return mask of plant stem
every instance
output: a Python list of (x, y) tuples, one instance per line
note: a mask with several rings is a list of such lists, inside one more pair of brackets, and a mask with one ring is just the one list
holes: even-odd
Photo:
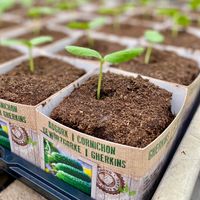
[(103, 66), (104, 62), (103, 58), (100, 62), (100, 68), (98, 81), (97, 96), (98, 101), (99, 100), (101, 95), (101, 88), (103, 73)]
[(32, 52), (32, 47), (29, 47), (29, 69), (31, 73), (34, 73), (34, 68), (35, 70), (34, 64)]
[(115, 31), (117, 32), (120, 28), (120, 25), (118, 16), (116, 16), (118, 15), (114, 16), (113, 22), (114, 30)]
[(172, 37), (177, 37), (178, 32), (177, 27), (175, 24), (172, 28)]
[(36, 33), (34, 34), (39, 35), (41, 30), (41, 21), (39, 19), (35, 19), (34, 21), (35, 27), (33, 31), (33, 33)]
[(149, 64), (150, 59), (152, 51), (152, 47), (150, 45), (147, 49), (145, 56), (145, 64)]
[(94, 45), (94, 41), (92, 37), (90, 36), (90, 32), (89, 31), (87, 32), (88, 44), (91, 49)]

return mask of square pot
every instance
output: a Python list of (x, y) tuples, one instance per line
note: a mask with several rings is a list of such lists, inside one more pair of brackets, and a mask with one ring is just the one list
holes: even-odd
[[(150, 191), (165, 163), (172, 146), (178, 136), (178, 132), (182, 125), (185, 111), (187, 92), (188, 91), (186, 87), (179, 85), (165, 82), (150, 78), (148, 78), (151, 82), (160, 87), (167, 90), (172, 93), (172, 112), (176, 114), (175, 118), (159, 137), (157, 137), (154, 141), (144, 148), (140, 148), (132, 147), (111, 142), (88, 135), (65, 126), (57, 122), (49, 117), (52, 110), (60, 104), (65, 96), (69, 96), (74, 89), (82, 84), (93, 75), (98, 73), (98, 70), (87, 75), (81, 80), (58, 93), (52, 98), (48, 100), (44, 106), (40, 105), (37, 109), (37, 127), (40, 137), (40, 145), (41, 149), (40, 154), (42, 162), (42, 168), (49, 172), (52, 170), (48, 163), (52, 161), (52, 157), (47, 157), (48, 148), (50, 148), (57, 152), (53, 156), (61, 162), (60, 158), (57, 154), (58, 152), (68, 160), (82, 166), (83, 171), (86, 175), (90, 175), (89, 187), (88, 182), (82, 177), (78, 179), (83, 185), (86, 184), (90, 189), (84, 189), (77, 186), (77, 180), (69, 182), (72, 178), (66, 179), (64, 178), (66, 182), (79, 189), (97, 200), (104, 199), (132, 199), (137, 200), (142, 199), (146, 200)], [(128, 76), (136, 77), (137, 74), (130, 73), (115, 69), (108, 68), (103, 71), (105, 72), (109, 71), (113, 73)], [(63, 180), (62, 172), (56, 176)], [(103, 148), (98, 149), (99, 146)], [(77, 174), (73, 175), (74, 176), (78, 176)]]
[[(2, 120), (9, 124), (8, 128), (9, 130), (10, 143), (12, 152), (18, 155), (36, 165), (41, 167), (41, 161), (39, 155), (40, 155), (39, 150), (39, 144), (37, 131), (36, 116), (36, 108), (40, 105), (44, 105), (44, 102), (40, 102), (39, 104), (33, 106), (31, 105), (26, 105), (9, 101), (0, 98), (0, 120)], [(35, 58), (41, 56), (47, 57), (48, 58), (62, 61), (68, 63), (76, 68), (85, 70), (86, 74), (79, 78), (81, 79), (85, 77), (88, 72), (94, 70), (95, 66), (93, 64), (93, 69), (90, 65), (86, 65), (83, 63), (74, 62), (73, 60), (68, 59), (68, 62), (57, 58), (58, 57), (50, 55), (43, 53), (39, 53), (34, 55)], [(4, 65), (0, 66), (0, 73), (3, 74), (10, 71), (23, 62), (27, 60), (27, 55), (19, 59)], [(69, 85), (74, 83), (72, 81)]]

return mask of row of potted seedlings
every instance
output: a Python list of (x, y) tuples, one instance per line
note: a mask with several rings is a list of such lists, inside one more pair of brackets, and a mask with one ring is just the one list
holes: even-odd
[[(178, 135), (179, 130), (191, 107), (199, 90), (200, 83), (199, 76), (198, 28), (194, 30), (189, 28), (188, 32), (182, 29), (189, 25), (188, 18), (180, 13), (178, 9), (160, 9), (159, 12), (163, 15), (151, 15), (151, 22), (158, 16), (159, 20), (142, 26), (137, 22), (131, 22), (132, 17), (128, 4), (107, 9), (93, 10), (85, 17), (82, 11), (58, 15), (54, 19), (52, 27), (43, 21), (41, 27), (35, 24), (36, 29), (27, 24), (19, 31), (13, 30), (8, 36), (6, 31), (2, 31), (0, 51), (4, 52), (0, 57), (0, 128), (0, 143), (5, 147), (9, 148), (18, 155), (51, 173), (66, 183), (71, 185), (92, 197), (98, 199), (149, 199), (152, 187), (164, 165), (168, 154)], [(149, 19), (144, 12), (140, 11), (141, 18)], [(100, 14), (110, 15), (107, 17), (99, 17)], [(173, 31), (169, 31), (168, 27), (173, 27)], [(64, 35), (57, 38), (60, 33)], [(9, 136), (11, 143), (7, 141)]]

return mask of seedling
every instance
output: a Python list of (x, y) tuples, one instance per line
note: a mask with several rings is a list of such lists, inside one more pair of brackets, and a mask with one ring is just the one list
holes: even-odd
[(146, 6), (150, 4), (153, 0), (139, 0), (139, 4), (142, 6)]
[(96, 58), (99, 62), (100, 67), (99, 70), (99, 74), (97, 90), (97, 99), (99, 100), (101, 96), (101, 89), (103, 74), (103, 66), (105, 62), (108, 62), (114, 64), (119, 64), (125, 62), (127, 62), (136, 57), (142, 54), (144, 50), (143, 48), (136, 48), (128, 49), (120, 51), (115, 52), (107, 55), (103, 57), (100, 53), (92, 49), (75, 46), (67, 46), (66, 49), (68, 52), (76, 56), (92, 58)]
[(168, 8), (166, 9), (162, 9), (158, 10), (158, 13), (161, 15), (167, 16), (171, 18), (173, 22), (172, 31), (172, 36), (175, 37), (178, 35), (179, 28), (186, 29), (190, 24), (190, 19), (185, 15), (181, 13), (178, 9), (172, 8)]
[(18, 45), (27, 47), (29, 54), (29, 70), (32, 74), (33, 72), (34, 74), (35, 68), (33, 57), (33, 49), (34, 47), (47, 42), (51, 42), (53, 39), (52, 37), (48, 36), (40, 36), (42, 37), (37, 37), (29, 40), (25, 40), (21, 39), (23, 40), (11, 39), (6, 39), (1, 41), (0, 44), (6, 46), (14, 46)]
[(59, 1), (56, 3), (56, 7), (61, 10), (71, 10), (77, 8), (80, 4), (81, 3), (77, 0), (69, 1), (71, 0), (67, 0), (63, 1)]
[(124, 4), (124, 5), (111, 8), (100, 8), (98, 12), (99, 14), (104, 15), (111, 15), (113, 18), (113, 26), (115, 30), (119, 30), (120, 28), (120, 24), (119, 19), (120, 15), (121, 15), (128, 10), (134, 7), (130, 4)]
[(145, 39), (149, 44), (146, 51), (145, 58), (145, 64), (149, 64), (150, 59), (152, 52), (152, 47), (154, 44), (161, 43), (164, 41), (164, 36), (160, 33), (157, 31), (151, 30), (147, 30), (144, 35)]
[(193, 11), (197, 11), (200, 7), (200, 0), (190, 0), (188, 3), (189, 8)]
[(40, 32), (40, 22), (42, 17), (52, 15), (56, 13), (57, 11), (58, 10), (53, 8), (47, 7), (34, 7), (29, 9), (27, 14), (28, 16), (29, 17), (35, 21), (36, 21), (36, 25), (37, 23), (38, 25), (35, 30), (35, 32)]
[(87, 22), (82, 22), (74, 21), (67, 24), (67, 28), (68, 27), (72, 29), (80, 29), (85, 31), (88, 39), (88, 43), (90, 47), (93, 47), (94, 43), (94, 41), (90, 36), (91, 31), (104, 25), (105, 23), (105, 19), (103, 18), (98, 18), (91, 21)]
[(30, 8), (33, 4), (33, 0), (20, 0), (19, 4), (20, 3), (24, 8)]
[(13, 6), (14, 2), (13, 0), (1, 0), (0, 3), (0, 16), (7, 10), (11, 8)]

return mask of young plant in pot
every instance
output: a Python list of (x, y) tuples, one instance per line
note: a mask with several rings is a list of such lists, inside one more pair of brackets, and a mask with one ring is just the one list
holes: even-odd
[(105, 62), (108, 62), (112, 64), (117, 64), (121, 63), (126, 62), (138, 56), (142, 53), (144, 49), (142, 48), (137, 48), (124, 50), (112, 53), (107, 55), (103, 57), (100, 53), (92, 49), (75, 46), (67, 46), (66, 49), (68, 52), (74, 55), (82, 57), (88, 57), (95, 58), (99, 60), (99, 74), (97, 92), (97, 99), (100, 99), (101, 97), (101, 87), (103, 75), (103, 66)]
[(94, 45), (94, 41), (92, 37), (90, 36), (92, 31), (93, 30), (98, 28), (104, 25), (105, 23), (105, 19), (103, 18), (99, 18), (95, 19), (91, 21), (86, 22), (74, 21), (68, 23), (67, 26), (68, 28), (78, 30), (84, 30), (88, 40), (88, 45), (92, 48)]
[(62, 11), (73, 10), (79, 7), (83, 2), (78, 0), (71, 1), (69, 0), (65, 1), (61, 0), (62, 1), (55, 2), (55, 4), (56, 8), (57, 8)]
[(200, 40), (199, 36), (188, 31), (187, 30), (191, 23), (191, 19), (185, 14), (182, 14), (182, 12), (176, 9), (171, 9), (161, 9), (157, 12), (163, 15), (168, 16), (171, 20), (171, 26), (161, 31), (165, 38), (164, 44), (165, 44), (178, 47), (190, 49), (194, 51), (200, 49)]
[(113, 67), (132, 72), (159, 79), (167, 81), (184, 85), (190, 85), (196, 78), (199, 74), (200, 71), (197, 62), (191, 59), (186, 58), (175, 53), (171, 51), (167, 51), (159, 47), (155, 48), (157, 44), (165, 43), (165, 36), (159, 32), (154, 30), (147, 30), (144, 34), (145, 43), (146, 49), (143, 54), (136, 59), (134, 59), (126, 63), (123, 63), (119, 65), (112, 65)]
[(29, 51), (29, 55), (27, 57), (23, 57), (16, 62), (10, 64), (14, 67), (4, 74), (0, 74), (0, 98), (9, 101), (21, 104), (29, 105), (34, 106), (41, 102), (53, 94), (62, 89), (86, 73), (86, 70), (75, 67), (68, 63), (61, 60), (57, 58), (53, 58), (47, 55), (37, 54), (34, 57), (33, 47), (52, 40), (51, 36), (42, 36), (44, 37), (39, 37), (28, 40), (16, 40), (12, 39), (2, 40), (0, 44), (7, 46), (15, 46), (19, 45), (27, 47)]
[[(135, 78), (129, 74), (130, 75), (125, 75), (125, 73), (121, 71), (111, 71), (114, 69), (110, 69), (107, 73), (102, 73), (103, 63), (107, 62), (116, 64), (126, 62), (140, 55), (145, 50), (142, 48), (138, 48), (128, 49), (112, 53), (103, 57), (101, 54), (94, 50), (75, 46), (69, 46), (65, 49), (70, 53), (80, 56), (87, 57), (94, 57), (99, 60), (99, 74), (91, 76), (68, 96), (51, 113), (50, 117), (66, 126), (87, 134), (103, 139), (117, 143), (138, 147), (145, 147), (152, 139), (143, 143), (145, 136), (142, 140), (141, 136), (136, 129), (132, 128), (137, 120), (137, 125), (140, 130), (139, 126), (142, 124), (140, 116), (148, 112), (149, 106), (151, 106), (150, 110), (165, 109), (170, 113), (168, 122), (162, 127), (169, 125), (173, 118), (170, 109), (169, 110), (171, 95), (166, 92), (160, 90), (162, 90), (140, 77)], [(158, 105), (154, 95), (158, 95), (159, 91), (163, 99), (161, 99), (162, 104), (167, 102), (168, 106), (159, 106), (159, 109), (153, 109), (154, 106)], [(152, 98), (154, 102), (152, 107)], [(162, 133), (163, 130), (158, 132)], [(144, 108), (145, 112), (142, 111)], [(166, 101), (163, 101), (166, 98)]]
[(186, 30), (186, 29), (190, 24), (190, 18), (186, 15), (182, 14), (182, 12), (177, 9), (169, 8), (165, 9), (162, 9), (158, 10), (158, 14), (163, 15), (169, 17), (172, 21), (173, 25), (172, 23), (171, 33), (173, 37), (177, 37), (180, 30), (182, 31)]
[(32, 7), (34, 3), (33, 0), (20, 0), (20, 2), (19, 2), (22, 6), (22, 7), (26, 9), (30, 9), (31, 5)]
[(33, 20), (33, 21), (36, 25), (35, 32), (40, 32), (42, 18), (48, 16), (50, 16), (57, 13), (57, 9), (49, 7), (33, 7), (29, 9), (27, 13), (27, 16)]
[(113, 27), (115, 31), (116, 29), (116, 32), (119, 28), (120, 30), (120, 19), (119, 21), (120, 16), (128, 10), (134, 7), (130, 4), (123, 4), (123, 5), (115, 7), (107, 8), (100, 8), (98, 11), (99, 14), (104, 15), (108, 15), (113, 17)]
[(145, 39), (148, 43), (148, 45), (145, 56), (145, 64), (149, 64), (150, 59), (151, 57), (153, 45), (156, 44), (163, 43), (164, 39), (164, 36), (160, 33), (158, 31), (152, 30), (148, 30), (146, 31), (145, 32), (144, 37)]
[[(12, 8), (13, 4), (14, 6), (14, 1), (12, 0), (1, 0), (0, 3), (0, 18), (2, 18), (1, 17), (4, 13), (5, 12), (11, 8)], [(2, 23), (1, 19), (0, 20), (0, 27)]]
[(188, 2), (188, 6), (191, 11), (196, 12), (200, 9), (200, 0), (189, 0)]
[(196, 27), (200, 27), (200, 20), (198, 12), (200, 8), (200, 0), (191, 0), (188, 2), (188, 6), (192, 13), (193, 15), (194, 13), (194, 18), (191, 19), (191, 25), (195, 26)]
[(29, 71), (32, 73), (34, 73), (35, 69), (34, 61), (33, 56), (33, 48), (41, 44), (48, 42), (53, 41), (53, 38), (49, 36), (43, 36), (35, 38), (34, 38), (30, 40), (20, 40), (10, 39), (2, 40), (0, 43), (1, 45), (8, 46), (14, 46), (18, 45), (27, 47), (28, 51), (29, 59)]

